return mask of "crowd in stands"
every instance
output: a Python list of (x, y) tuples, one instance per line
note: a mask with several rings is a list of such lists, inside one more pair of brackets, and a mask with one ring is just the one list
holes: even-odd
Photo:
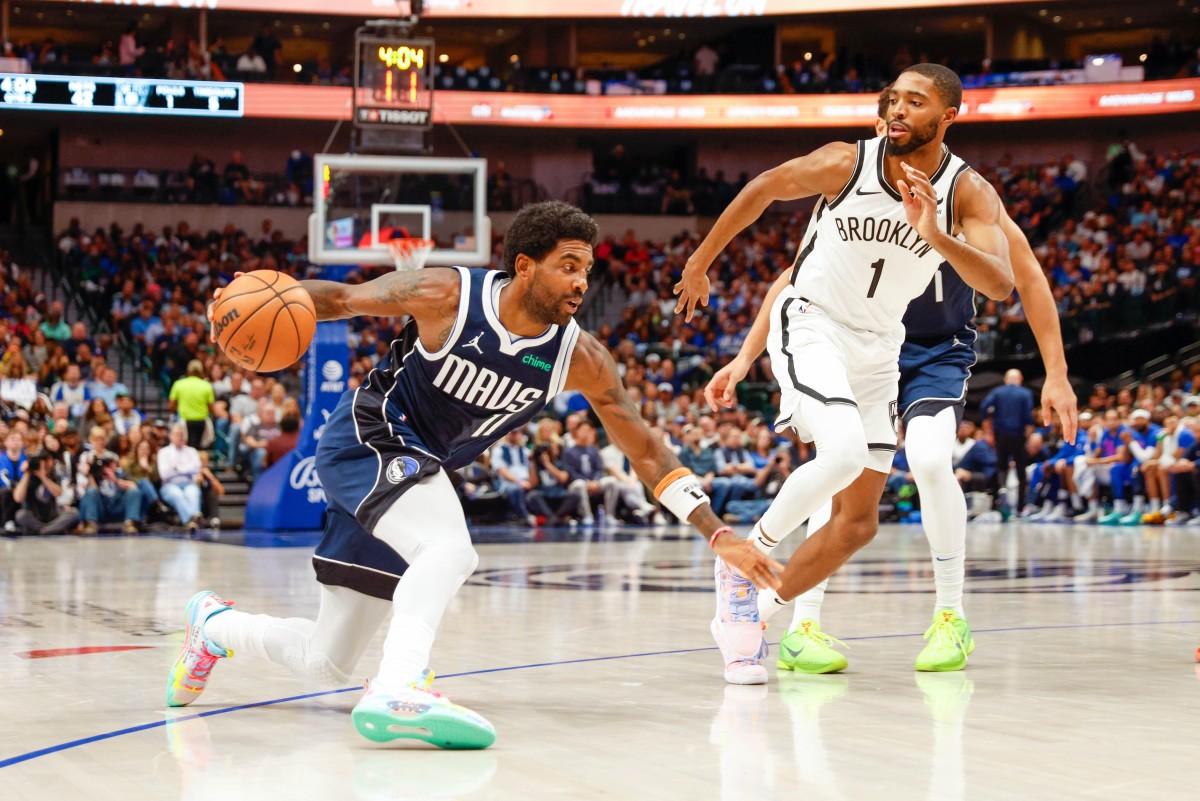
[[(155, 231), (113, 228), (86, 232), (74, 223), (58, 236), (58, 250), (85, 307), (97, 312), (87, 325), (65, 323), (62, 306), (37, 295), (27, 274), (0, 258), (5, 291), (0, 316), (6, 431), (21, 432), (24, 446), (11, 437), (10, 461), (52, 452), (51, 472), (76, 489), (68, 504), (87, 523), (115, 522), (141, 528), (156, 510), (182, 525), (206, 521), (166, 489), (157, 453), (171, 445), (170, 419), (144, 422), (107, 362), (124, 346), (171, 392), (184, 443), (219, 466), (235, 465), (252, 479), (294, 445), (301, 425), (298, 368), (266, 377), (237, 372), (209, 343), (203, 301), (238, 270), (279, 269), (301, 277), (310, 273), (304, 240), (292, 241), (264, 221), (261, 231), (194, 231), (185, 223)], [(778, 391), (766, 359), (752, 369), (736, 410), (710, 414), (700, 392), (714, 370), (735, 354), (773, 278), (790, 265), (809, 218), (801, 211), (764, 221), (736, 238), (716, 262), (711, 304), (688, 323), (674, 313), (673, 285), (700, 238), (684, 231), (668, 242), (644, 242), (633, 232), (605, 234), (596, 251), (591, 294), (622, 304), (616, 323), (597, 326), (596, 334), (611, 349), (628, 391), (656, 432), (701, 476), (719, 512), (733, 520), (754, 520), (790, 471), (812, 456), (807, 445), (771, 431)], [(1172, 320), (1194, 320), (1200, 252), (1200, 159), (1195, 154), (1143, 153), (1131, 142), (1121, 141), (1098, 177), (1071, 156), (1046, 164), (1018, 164), (1008, 157), (981, 171), (1004, 194), (1010, 212), (1030, 234), (1058, 299), (1068, 344)], [(973, 415), (960, 432), (959, 474), (966, 487), (1018, 512), (1026, 505), (1059, 511), (1059, 494), (1086, 513), (1112, 495), (1112, 512), (1151, 514), (1190, 514), (1188, 433), (1194, 430), (1200, 368), (1155, 388), (1100, 387), (1087, 401), (1089, 436), (1068, 458), (1055, 427), (1031, 430), (1027, 442), (1034, 468), (1022, 497), (1000, 495), (993, 421)], [(600, 524), (600, 517), (636, 522), (661, 520), (622, 458), (591, 425), (580, 396), (559, 397), (545, 420), (501, 442), (462, 488), (469, 501), (500, 497), (507, 510), (524, 519)], [(980, 306), (979, 356), (1010, 355), (1033, 344), (1017, 297)], [(400, 330), (400, 320), (352, 320), (350, 388), (362, 381)], [(1097, 480), (1080, 491), (1080, 458), (1130, 465), (1082, 472)], [(912, 503), (901, 449), (892, 490)], [(1166, 431), (1161, 442), (1137, 438), (1147, 417)], [(94, 477), (89, 450), (116, 458)], [(190, 478), (201, 489), (217, 489), (211, 473)], [(1158, 468), (1147, 467), (1147, 449), (1159, 445)], [(372, 277), (367, 271), (350, 273), (349, 282)], [(82, 504), (90, 488), (101, 494)], [(1162, 513), (1164, 498), (1178, 498)], [(174, 516), (157, 505), (174, 504)]]
[[(638, 69), (610, 65), (586, 68), (559, 66), (524, 67), (516, 55), (499, 64), (471, 67), (442, 63), (434, 65), (434, 88), (442, 90), (584, 94), (793, 94), (878, 92), (906, 67), (929, 58), (914, 47), (902, 43), (891, 56), (879, 51), (807, 51), (774, 65), (766, 55), (756, 57), (747, 42), (721, 41), (686, 49)], [(5, 44), (5, 55), (27, 60), (34, 71), (156, 78), (296, 83), (348, 87), (354, 82), (350, 57), (336, 63), (328, 57), (283, 61), (279, 24), (263, 24), (253, 37), (230, 30), (234, 48), (218, 32), (203, 46), (195, 33), (179, 27), (164, 39), (150, 41), (133, 20), (119, 37), (103, 41), (98, 47), (67, 46), (48, 36), (40, 41), (23, 37)], [(1086, 59), (1061, 58), (944, 62), (959, 73), (966, 88), (1082, 83)], [(1146, 80), (1200, 76), (1200, 55), (1197, 40), (1175, 37), (1165, 40), (1156, 36), (1140, 57)]]
[[(1024, 452), (1008, 457), (1001, 446), (1005, 411), (990, 395), (983, 403), (976, 421), (966, 419), (960, 424), (954, 451), (954, 470), (965, 492), (982, 499), (969, 505), (981, 521), (1016, 517), (1035, 522), (1084, 522), (1118, 526), (1143, 525), (1200, 526), (1200, 361), (1185, 371), (1179, 368), (1163, 382), (1148, 382), (1115, 390), (1097, 383), (1086, 398), (1080, 397), (1079, 431), (1073, 443), (1065, 440), (1059, 419), (1045, 425), (1031, 392), (1022, 417), (1017, 420)], [(919, 498), (901, 441), (888, 486), (919, 508)]]

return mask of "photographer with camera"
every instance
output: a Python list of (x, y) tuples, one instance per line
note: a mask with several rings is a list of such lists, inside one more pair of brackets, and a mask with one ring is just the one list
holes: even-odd
[(120, 468), (116, 455), (107, 450), (95, 452), (87, 481), (87, 488), (80, 502), (80, 510), (84, 523), (83, 533), (88, 536), (98, 533), (100, 524), (124, 520), (123, 534), (137, 534), (142, 516), (143, 499), (137, 483), (126, 478)]
[(67, 533), (76, 527), (80, 519), (79, 510), (64, 504), (64, 487), (55, 477), (55, 460), (52, 454), (38, 453), (28, 459), (27, 469), (13, 490), (13, 500), (22, 506), (16, 513), (15, 522), (20, 532), (25, 535), (51, 535)]

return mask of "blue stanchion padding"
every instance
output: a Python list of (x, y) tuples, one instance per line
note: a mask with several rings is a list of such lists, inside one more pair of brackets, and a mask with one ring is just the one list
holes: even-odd
[(270, 531), (302, 530), (320, 528), (327, 501), (315, 467), (317, 445), (329, 416), (347, 388), (349, 357), (349, 327), (345, 321), (318, 322), (315, 335), (306, 356), (304, 375), (305, 418), (297, 448), (266, 470), (252, 486), (246, 510), (245, 527)]

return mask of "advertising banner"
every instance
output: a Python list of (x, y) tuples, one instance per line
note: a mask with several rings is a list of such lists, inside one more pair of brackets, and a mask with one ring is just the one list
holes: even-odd
[(326, 498), (315, 465), (317, 446), (328, 419), (347, 387), (349, 359), (349, 328), (345, 321), (318, 322), (316, 333), (305, 358), (305, 405), (304, 420), (298, 447), (266, 470), (252, 486), (246, 509), (245, 528), (273, 531), (319, 529), (326, 506)]
[[(479, 124), (536, 128), (612, 128), (619, 129), (860, 127), (876, 116), (876, 95), (748, 95), (594, 96), (448, 91), (435, 94), (434, 123)], [(1120, 117), (1131, 115), (1200, 111), (1200, 78), (1152, 82), (974, 89), (964, 90), (961, 123)], [(247, 84), (247, 117), (326, 119), (350, 119), (350, 90), (345, 88)]]

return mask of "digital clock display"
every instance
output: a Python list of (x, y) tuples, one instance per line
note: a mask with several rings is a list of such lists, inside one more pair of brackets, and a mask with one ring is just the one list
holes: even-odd
[(13, 109), (221, 117), (242, 117), (244, 110), (244, 87), (242, 83), (227, 82), (177, 81), (81, 76), (0, 73), (0, 109)]
[(360, 35), (357, 39), (356, 79), (354, 93), (354, 121), (358, 126), (428, 128), (432, 125), (432, 95), (434, 64), (434, 41), (426, 39), (406, 39), (375, 35)]

